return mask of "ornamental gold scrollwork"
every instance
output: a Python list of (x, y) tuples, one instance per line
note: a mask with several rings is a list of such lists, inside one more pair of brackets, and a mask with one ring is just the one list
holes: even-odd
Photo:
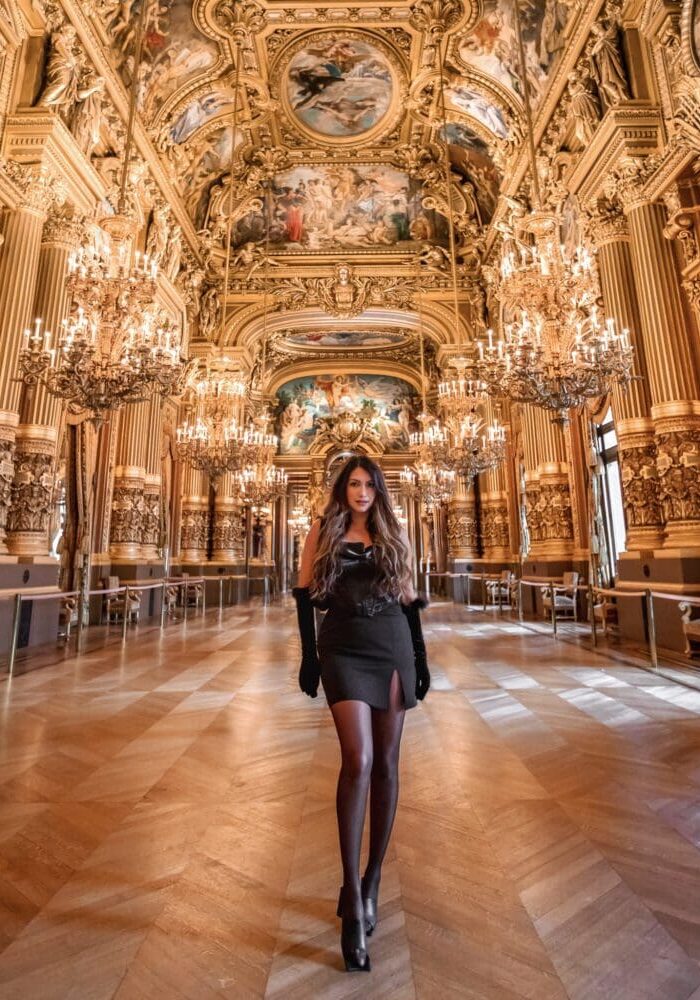
[(656, 464), (656, 448), (653, 442), (636, 443), (620, 440), (619, 447), (623, 503), (626, 524), (628, 528), (658, 526), (663, 522), (659, 494), (658, 472)]
[(657, 434), (656, 445), (657, 454), (656, 463), (659, 475), (659, 495), (664, 519), (667, 524), (678, 521), (700, 521), (700, 428), (680, 428), (667, 433)]
[(110, 543), (115, 544), (122, 544), (141, 545), (147, 511), (143, 493), (143, 483), (115, 483), (112, 501), (112, 508), (110, 530)]
[(529, 485), (526, 490), (526, 517), (531, 540), (534, 543), (557, 540), (571, 540), (574, 536), (571, 498), (568, 483), (541, 483)]

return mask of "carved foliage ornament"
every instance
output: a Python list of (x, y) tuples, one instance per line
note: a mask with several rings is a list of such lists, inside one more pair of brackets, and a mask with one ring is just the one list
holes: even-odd
[(53, 467), (53, 445), (50, 444), (41, 450), (26, 451), (18, 449), (15, 455), (15, 474), (11, 492), (11, 501), (12, 505), (7, 518), (7, 529), (12, 532), (34, 532), (43, 533), (47, 531), (52, 508), (54, 484)]
[(111, 543), (141, 544), (147, 513), (147, 507), (143, 493), (143, 483), (116, 483), (113, 495), (110, 534)]
[(207, 546), (209, 527), (209, 511), (198, 508), (183, 507), (181, 526), (181, 549), (186, 550), (206, 550)]
[(568, 484), (540, 483), (536, 484), (528, 484), (526, 491), (526, 517), (531, 540), (534, 543), (556, 540), (573, 540), (573, 525), (571, 499)]
[(450, 509), (448, 510), (447, 525), (448, 546), (451, 551), (463, 548), (474, 548), (477, 544), (477, 524), (473, 508), (466, 509), (462, 508)]
[(700, 428), (684, 428), (657, 435), (657, 466), (659, 474), (659, 491), (664, 519), (666, 523), (678, 521), (700, 521)]
[(485, 503), (482, 510), (482, 534), (483, 544), (486, 549), (497, 548), (509, 548), (510, 539), (507, 503)]
[(647, 443), (640, 445), (628, 445), (621, 439), (619, 446), (623, 503), (626, 524), (628, 528), (658, 525), (662, 523), (656, 463), (656, 449), (654, 443)]

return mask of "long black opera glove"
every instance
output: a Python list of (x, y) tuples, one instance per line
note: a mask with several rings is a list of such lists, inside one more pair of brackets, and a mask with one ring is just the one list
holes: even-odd
[(401, 609), (408, 621), (413, 645), (416, 674), (416, 696), (417, 700), (423, 700), (430, 686), (430, 673), (428, 668), (426, 651), (420, 617), (420, 610), (427, 606), (426, 601), (420, 598), (416, 598), (409, 605), (401, 604)]
[(308, 587), (294, 587), (292, 592), (297, 608), (297, 614), (302, 650), (302, 660), (299, 672), (299, 683), (301, 690), (312, 698), (316, 698), (320, 677), (320, 666), (317, 653), (314, 611)]

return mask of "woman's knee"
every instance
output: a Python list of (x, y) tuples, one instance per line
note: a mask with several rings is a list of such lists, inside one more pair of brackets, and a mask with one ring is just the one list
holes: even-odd
[(354, 780), (368, 779), (372, 772), (373, 764), (373, 754), (371, 749), (363, 747), (343, 752), (342, 757), (342, 771), (344, 776)]
[(372, 778), (381, 780), (388, 781), (397, 779), (398, 775), (398, 748), (375, 754), (372, 769)]

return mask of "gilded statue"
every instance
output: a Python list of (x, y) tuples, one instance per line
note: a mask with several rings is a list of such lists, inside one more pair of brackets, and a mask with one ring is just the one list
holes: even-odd
[(318, 295), (320, 303), (330, 315), (346, 318), (359, 315), (365, 308), (370, 288), (370, 279), (355, 276), (352, 268), (346, 264), (340, 263), (335, 266), (333, 276), (327, 279), (319, 280), (317, 284)]
[(586, 146), (591, 139), (600, 120), (600, 106), (592, 86), (592, 79), (588, 70), (581, 73), (573, 72), (568, 76), (568, 86), (570, 97), (570, 112), (574, 122), (574, 134), (581, 145)]
[(199, 335), (205, 339), (211, 339), (214, 333), (217, 324), (220, 306), (220, 297), (218, 288), (214, 285), (211, 285), (204, 294), (201, 299), (199, 317)]
[(617, 25), (612, 21), (607, 24), (595, 21), (592, 27), (592, 37), (588, 52), (592, 76), (597, 85), (601, 100), (606, 108), (614, 107), (629, 96), (627, 78), (619, 42)]
[(81, 150), (89, 159), (93, 151), (98, 145), (100, 141), (100, 133), (103, 115), (102, 104), (105, 88), (105, 80), (90, 69), (79, 82), (77, 90), (77, 104), (73, 118), (71, 130), (77, 144)]
[(167, 251), (170, 234), (170, 224), (169, 220), (170, 210), (169, 206), (165, 203), (154, 206), (152, 219), (148, 231), (146, 246), (146, 251), (151, 259), (159, 265), (162, 265)]
[(51, 34), (49, 54), (45, 71), (44, 84), (36, 106), (47, 108), (53, 108), (67, 116), (71, 114), (78, 98), (79, 91), (78, 86), (81, 70), (80, 54), (76, 42), (77, 38), (75, 30), (70, 24), (64, 24)]
[(244, 244), (236, 251), (235, 255), (231, 261), (231, 268), (238, 269), (248, 268), (245, 278), (246, 281), (250, 280), (253, 274), (261, 268), (276, 267), (280, 265), (273, 257), (266, 255), (263, 248), (254, 242), (250, 241)]

